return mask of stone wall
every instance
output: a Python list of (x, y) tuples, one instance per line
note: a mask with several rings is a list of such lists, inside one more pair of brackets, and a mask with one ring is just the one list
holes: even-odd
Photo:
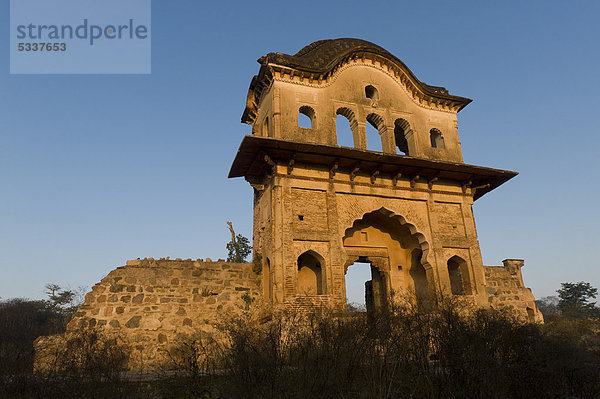
[[(248, 303), (260, 297), (260, 278), (252, 270), (252, 265), (247, 263), (229, 263), (221, 260), (214, 262), (210, 260), (152, 259), (128, 260), (126, 265), (112, 271), (93, 287), (67, 327), (67, 335), (85, 327), (98, 327), (105, 332), (118, 334), (131, 344), (134, 351), (133, 362), (145, 368), (160, 364), (168, 358), (166, 351), (179, 336), (214, 332), (213, 324), (227, 316), (237, 314), (248, 307)], [(52, 347), (47, 339), (36, 344), (39, 358), (44, 358), (43, 349)], [(37, 368), (44, 367), (38, 363)]]
[(503, 261), (503, 266), (484, 266), (484, 270), (486, 279), (486, 291), (489, 296), (488, 300), (491, 307), (495, 308), (510, 307), (514, 308), (523, 318), (530, 322), (543, 322), (543, 317), (535, 303), (535, 299), (530, 289), (524, 286), (521, 270), (525, 261), (518, 259), (507, 259)]
[[(98, 328), (106, 333), (120, 336), (131, 348), (130, 370), (168, 367), (171, 361), (169, 355), (182, 337), (199, 334), (201, 336), (216, 333), (215, 324), (241, 313), (255, 300), (257, 305), (261, 300), (261, 277), (253, 272), (251, 263), (229, 263), (222, 260), (214, 262), (210, 260), (152, 259), (129, 260), (126, 265), (116, 268), (92, 288), (68, 325), (66, 335), (43, 337), (36, 341), (36, 368), (42, 370), (51, 364), (69, 336), (88, 327)], [(512, 307), (526, 320), (533, 322), (543, 322), (543, 318), (536, 306), (530, 289), (524, 287), (521, 272), (522, 260), (509, 259), (504, 261), (504, 266), (484, 266), (486, 283), (485, 287), (490, 307), (496, 308)], [(329, 295), (298, 295), (285, 302), (286, 308), (298, 311), (333, 307)]]

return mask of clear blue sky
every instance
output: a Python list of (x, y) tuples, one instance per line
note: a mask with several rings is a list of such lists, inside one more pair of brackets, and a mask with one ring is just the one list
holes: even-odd
[(475, 99), (459, 116), (459, 132), (466, 163), (519, 171), (520, 175), (475, 203), (474, 210), (485, 265), (500, 265), (503, 258), (525, 258), (524, 279), (536, 296), (552, 295), (562, 282), (585, 280), (600, 288), (600, 270), (598, 256), (600, 213), (596, 204), (600, 196), (599, 163), (600, 23), (600, 3), (552, 1), (484, 2), (351, 2), (206, 2), (195, 0), (153, 0), (152, 13), (152, 75), (83, 75), (47, 76), (9, 75), (9, 3), (3, 1), (0, 20), (5, 37), (0, 43), (0, 297), (42, 297), (44, 284), (52, 281), (69, 287), (92, 286), (112, 269), (138, 257), (226, 258), (227, 220), (231, 220), (240, 234), (251, 235), (251, 189), (243, 179), (227, 180), (227, 172), (242, 137), (251, 130), (240, 122), (249, 82), (258, 69), (257, 59), (271, 50), (292, 54), (308, 43), (323, 38), (356, 37), (374, 42), (402, 59), (423, 82), (447, 87), (451, 93)]

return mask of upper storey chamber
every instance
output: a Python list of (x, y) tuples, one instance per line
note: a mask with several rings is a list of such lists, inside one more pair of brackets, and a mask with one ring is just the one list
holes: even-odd
[[(404, 63), (381, 47), (361, 39), (336, 39), (313, 42), (294, 55), (270, 53), (258, 60), (261, 66), (259, 72), (251, 82), (242, 121), (252, 125), (252, 135), (303, 143), (352, 146), (358, 150), (375, 149), (384, 153), (451, 162), (463, 162), (457, 130), (457, 113), (472, 100), (448, 94), (445, 88), (428, 85), (418, 80)], [(371, 125), (378, 133), (367, 137), (367, 125)], [(351, 128), (342, 130), (341, 123)]]

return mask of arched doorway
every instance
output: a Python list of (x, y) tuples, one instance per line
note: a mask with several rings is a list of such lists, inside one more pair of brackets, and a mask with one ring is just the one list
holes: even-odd
[[(379, 210), (368, 213), (353, 223), (352, 227), (347, 229), (343, 238), (343, 244), (347, 257), (345, 264), (345, 274), (351, 268), (359, 267), (356, 262), (368, 263), (371, 268), (371, 279), (364, 281), (365, 289), (365, 305), (368, 310), (385, 307), (394, 294), (398, 300), (406, 299), (415, 300), (419, 306), (425, 308), (429, 306), (430, 300), (429, 274), (431, 269), (424, 260), (424, 250), (428, 250), (428, 245), (425, 241), (423, 236), (416, 232), (414, 226), (409, 224), (402, 218), (383, 208)], [(348, 297), (347, 287), (343, 292)]]

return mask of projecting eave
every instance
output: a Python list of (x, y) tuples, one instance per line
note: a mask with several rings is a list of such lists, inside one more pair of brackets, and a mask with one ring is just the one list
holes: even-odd
[(359, 168), (362, 174), (377, 171), (381, 175), (396, 175), (400, 172), (402, 176), (410, 177), (418, 175), (420, 179), (429, 180), (434, 178), (455, 181), (462, 185), (476, 188), (474, 196), (474, 201), (504, 183), (518, 174), (517, 172), (451, 162), (431, 160), (400, 155), (384, 154), (377, 152), (344, 147), (294, 142), (269, 138), (248, 135), (244, 137), (229, 172), (229, 178), (241, 177), (252, 178), (260, 178), (270, 173), (272, 167), (267, 160), (283, 165), (288, 165), (293, 158), (294, 163), (319, 166), (328, 168), (337, 163), (337, 171), (350, 171)]

